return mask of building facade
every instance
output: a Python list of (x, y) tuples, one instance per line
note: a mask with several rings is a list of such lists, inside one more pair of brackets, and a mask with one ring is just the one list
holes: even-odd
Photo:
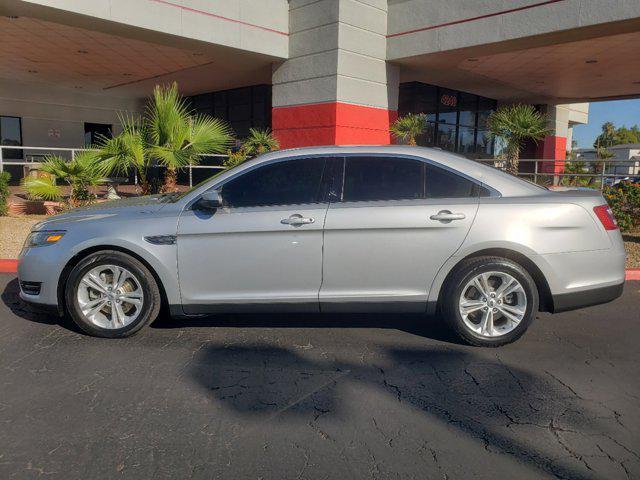
[[(176, 81), (195, 109), (227, 120), (240, 138), (252, 127), (271, 127), (283, 147), (329, 144), (390, 144), (389, 124), (402, 114), (416, 112), (426, 113), (430, 126), (420, 142), (474, 157), (492, 157), (495, 146), (486, 134), (486, 118), (498, 105), (516, 102), (532, 103), (550, 116), (553, 133), (527, 151), (528, 156), (561, 161), (571, 145), (571, 126), (588, 120), (588, 101), (640, 96), (640, 2), (621, 0), (489, 0), (480, 2), (465, 0), (91, 0), (3, 0), (0, 4), (0, 130), (3, 146), (79, 148), (101, 135), (118, 132), (118, 111), (143, 113), (145, 99), (155, 85)], [(2, 148), (2, 158), (37, 158), (43, 151)]]

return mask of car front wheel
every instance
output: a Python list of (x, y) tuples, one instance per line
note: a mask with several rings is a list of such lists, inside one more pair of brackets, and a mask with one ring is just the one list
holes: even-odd
[(524, 268), (512, 260), (498, 257), (478, 257), (467, 260), (458, 267), (446, 285), (442, 305), (442, 312), (454, 332), (464, 341), (472, 345), (494, 347), (510, 343), (522, 336), (533, 320), (538, 309), (539, 297), (535, 282)]
[(137, 259), (118, 251), (104, 251), (92, 254), (81, 260), (71, 271), (66, 284), (65, 295), (67, 309), (74, 322), (84, 331), (95, 336), (109, 338), (118, 338), (130, 336), (155, 319), (160, 311), (161, 299), (157, 284), (151, 272)]

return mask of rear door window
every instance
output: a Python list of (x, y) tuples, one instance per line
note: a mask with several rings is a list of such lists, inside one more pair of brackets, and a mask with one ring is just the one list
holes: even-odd
[(416, 199), (424, 198), (424, 179), (425, 163), (417, 160), (401, 158), (381, 157), (347, 157), (344, 173), (343, 201), (366, 201)]
[(399, 200), (438, 198), (465, 198), (478, 197), (484, 188), (472, 181), (460, 175), (446, 169), (418, 160), (399, 157), (349, 157), (345, 158), (342, 198), (344, 202)]

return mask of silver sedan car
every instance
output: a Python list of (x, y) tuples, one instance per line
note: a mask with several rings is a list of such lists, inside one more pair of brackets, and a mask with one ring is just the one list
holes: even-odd
[(463, 341), (480, 346), (496, 346), (512, 342), (525, 332), (538, 311), (558, 312), (614, 300), (623, 292), (625, 251), (614, 217), (600, 193), (588, 191), (553, 192), (481, 164), (439, 150), (406, 146), (305, 148), (268, 153), (216, 176), (185, 193), (144, 197), (99, 204), (70, 211), (36, 225), (19, 256), (19, 277), (22, 300), (68, 314), (82, 330), (100, 337), (126, 337), (154, 320), (164, 305), (174, 318), (226, 312), (418, 312), (444, 320)]

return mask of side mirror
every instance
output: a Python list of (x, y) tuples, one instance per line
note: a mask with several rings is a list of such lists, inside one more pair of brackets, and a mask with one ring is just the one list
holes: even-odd
[(205, 211), (213, 211), (223, 206), (222, 198), (219, 192), (215, 190), (209, 190), (202, 195), (199, 200), (194, 203), (194, 209)]

